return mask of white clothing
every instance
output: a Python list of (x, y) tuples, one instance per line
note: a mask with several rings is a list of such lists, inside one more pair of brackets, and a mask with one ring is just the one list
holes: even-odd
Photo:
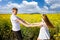
[(43, 25), (40, 29), (40, 33), (39, 34), (38, 39), (45, 40), (50, 39), (50, 36), (48, 28), (46, 24), (41, 24)]
[(20, 23), (16, 21), (17, 17), (16, 15), (12, 14), (10, 19), (12, 24), (12, 30), (15, 31), (19, 31), (20, 29)]

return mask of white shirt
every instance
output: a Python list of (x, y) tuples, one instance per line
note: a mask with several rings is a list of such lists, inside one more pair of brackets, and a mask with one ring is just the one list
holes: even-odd
[(50, 36), (48, 28), (46, 24), (45, 25), (43, 24), (44, 25), (40, 28), (40, 32), (38, 38), (38, 39), (45, 40), (50, 39)]
[(12, 14), (10, 19), (11, 19), (12, 26), (12, 30), (15, 31), (19, 31), (20, 29), (20, 23), (16, 21), (17, 17), (16, 15)]

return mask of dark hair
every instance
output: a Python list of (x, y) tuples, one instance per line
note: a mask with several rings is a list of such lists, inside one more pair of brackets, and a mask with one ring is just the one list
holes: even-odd
[(43, 14), (42, 17), (48, 27), (54, 28), (54, 27), (50, 21), (49, 20), (47, 16), (45, 15), (47, 14)]
[(14, 10), (18, 11), (19, 10), (15, 7), (11, 9)]

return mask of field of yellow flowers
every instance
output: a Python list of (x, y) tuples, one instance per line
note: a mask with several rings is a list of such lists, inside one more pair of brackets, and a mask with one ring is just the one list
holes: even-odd
[[(11, 24), (10, 19), (11, 14), (0, 14), (0, 39), (3, 40), (13, 40), (12, 32), (11, 31), (11, 26), (12, 28)], [(60, 40), (60, 14), (45, 14), (47, 15), (49, 19), (55, 27), (54, 29), (50, 28), (49, 27), (51, 38), (51, 40)], [(23, 35), (23, 40), (36, 40), (38, 36), (40, 28), (37, 27), (31, 28), (32, 27), (28, 28), (26, 27), (21, 24), (20, 27), (21, 25), (22, 37)], [(41, 20), (41, 14), (18, 14), (17, 16), (30, 23), (40, 22)]]

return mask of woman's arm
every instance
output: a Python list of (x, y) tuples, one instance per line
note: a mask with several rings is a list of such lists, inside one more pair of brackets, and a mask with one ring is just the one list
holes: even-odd
[(42, 26), (42, 22), (38, 22), (40, 23), (33, 23), (30, 25), (34, 27), (38, 26), (38, 27)]
[(41, 23), (42, 22), (36, 22), (38, 23), (33, 23), (31, 24), (37, 25)]

